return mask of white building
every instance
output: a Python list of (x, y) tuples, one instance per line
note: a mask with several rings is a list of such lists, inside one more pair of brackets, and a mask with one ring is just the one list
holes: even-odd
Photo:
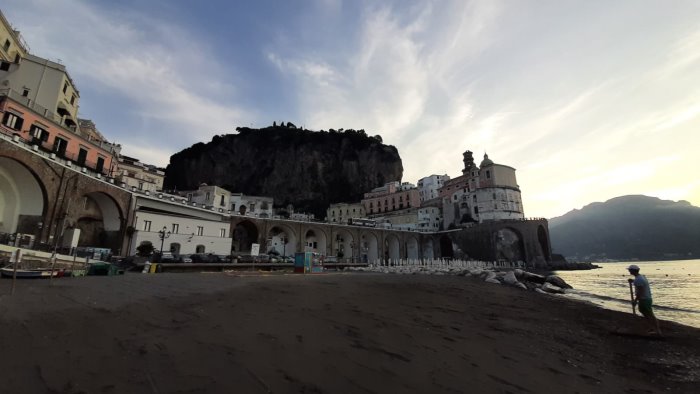
[(251, 196), (244, 195), (240, 193), (231, 193), (230, 198), (230, 209), (232, 213), (263, 218), (273, 218), (273, 197)]
[(326, 221), (329, 223), (341, 223), (346, 224), (350, 218), (365, 218), (366, 214), (364, 206), (362, 203), (337, 203), (335, 204), (331, 204), (327, 210)]
[(420, 231), (437, 231), (441, 229), (442, 223), (442, 213), (440, 208), (434, 207), (422, 207), (418, 209), (417, 218), (417, 224), (416, 228)]
[(134, 193), (135, 201), (133, 232), (129, 242), (129, 255), (135, 254), (138, 246), (147, 241), (152, 243), (155, 249), (159, 250), (170, 251), (175, 255), (183, 254), (206, 253), (221, 255), (227, 255), (231, 253), (232, 240), (230, 232), (230, 215), (209, 209), (205, 209), (188, 204), (181, 198), (160, 194), (147, 196)]
[(418, 182), (418, 187), (420, 199), (421, 203), (425, 201), (431, 200), (437, 198), (439, 194), (439, 190), (450, 177), (446, 175), (432, 175), (427, 177), (421, 178)]

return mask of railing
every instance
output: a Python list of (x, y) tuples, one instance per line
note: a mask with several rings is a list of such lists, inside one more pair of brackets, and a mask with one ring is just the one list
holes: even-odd
[(377, 259), (369, 263), (370, 267), (387, 271), (418, 271), (428, 269), (449, 269), (453, 268), (468, 269), (503, 269), (526, 268), (525, 262), (521, 261), (491, 261), (440, 259)]

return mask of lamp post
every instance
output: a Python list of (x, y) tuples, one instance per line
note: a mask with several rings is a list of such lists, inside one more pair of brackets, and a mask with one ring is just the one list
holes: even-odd
[(354, 245), (354, 240), (350, 242), (351, 254), (351, 263), (354, 263), (354, 249), (355, 243)]
[(164, 240), (170, 236), (172, 232), (168, 231), (166, 226), (164, 226), (163, 229), (158, 232), (161, 242), (160, 253), (162, 257), (163, 253)]

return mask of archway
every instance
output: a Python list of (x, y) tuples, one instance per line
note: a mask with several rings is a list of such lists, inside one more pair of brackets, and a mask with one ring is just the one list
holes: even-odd
[(551, 257), (548, 237), (546, 231), (543, 226), (538, 226), (538, 238), (541, 250), (544, 257), (545, 261), (551, 261)]
[(297, 242), (295, 232), (285, 226), (279, 225), (275, 225), (268, 231), (266, 253), (275, 255), (276, 254), (280, 256), (293, 256), (296, 251), (296, 247)]
[(74, 202), (81, 205), (72, 208), (72, 212), (80, 212), (74, 227), (80, 230), (79, 246), (84, 246), (108, 248), (115, 250), (119, 248), (122, 220), (122, 216), (119, 207), (109, 195), (99, 192), (85, 194), (82, 201)]
[(46, 194), (43, 186), (35, 175), (26, 167), (18, 161), (5, 157), (0, 157), (0, 233), (16, 233), (34, 236), (39, 234), (44, 223), (42, 222), (45, 208)]
[(443, 235), (440, 239), (440, 245), (441, 257), (444, 258), (454, 258), (454, 253), (452, 240), (446, 235)]
[(352, 234), (348, 230), (340, 229), (334, 235), (334, 249), (332, 252), (340, 259), (353, 262), (357, 261), (360, 254), (360, 245), (357, 245)]
[(523, 244), (522, 239), (516, 231), (510, 228), (506, 228), (499, 230), (495, 233), (496, 257), (499, 260), (504, 260), (513, 262), (516, 261), (525, 261)]
[(315, 252), (324, 255), (326, 254), (326, 246), (327, 242), (325, 233), (322, 230), (315, 228), (306, 231), (305, 237), (305, 241), (304, 250), (310, 252)]
[(428, 237), (423, 240), (422, 245), (422, 257), (425, 259), (433, 259), (435, 255), (434, 256), (433, 239)]
[(400, 248), (400, 243), (398, 237), (394, 234), (388, 234), (385, 238), (385, 259), (396, 260), (401, 259)]
[(181, 248), (181, 244), (176, 242), (174, 243), (170, 243), (169, 249), (171, 253), (175, 256), (179, 256), (180, 254)]
[(232, 250), (234, 253), (243, 254), (250, 253), (252, 244), (258, 242), (258, 230), (255, 224), (250, 221), (246, 220), (237, 224), (234, 228), (232, 246)]
[(409, 236), (406, 243), (406, 258), (409, 259), (418, 259), (419, 257), (419, 253), (418, 242), (416, 238), (412, 236)]
[(366, 232), (361, 235), (360, 255), (363, 263), (375, 263), (379, 259), (378, 246), (378, 241), (376, 236), (371, 232)]

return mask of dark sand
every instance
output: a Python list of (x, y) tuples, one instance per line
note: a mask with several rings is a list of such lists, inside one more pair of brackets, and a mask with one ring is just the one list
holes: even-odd
[(10, 280), (0, 280), (0, 393), (264, 393), (268, 392), (391, 393), (407, 392), (536, 393), (602, 393), (700, 392), (700, 330), (665, 322), (661, 325), (669, 337), (663, 341), (613, 335), (609, 331), (635, 323), (632, 316), (558, 298), (489, 284), (463, 277), (354, 274), (236, 276), (224, 274), (132, 274), (120, 277), (63, 278), (50, 287), (48, 280), (19, 281), (15, 297), (9, 297)]

